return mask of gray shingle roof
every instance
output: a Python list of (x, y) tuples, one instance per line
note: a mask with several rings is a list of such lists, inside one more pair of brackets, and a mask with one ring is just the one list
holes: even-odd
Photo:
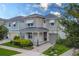
[(24, 17), (22, 16), (18, 16), (8, 19), (8, 21), (24, 21)]
[(28, 27), (30, 28), (26, 28), (19, 30), (22, 32), (47, 32), (48, 30), (48, 29), (41, 27)]
[(0, 18), (0, 21), (6, 21), (7, 19)]
[(53, 14), (48, 14), (47, 16), (46, 14), (46, 19), (57, 19), (57, 16)]
[(8, 19), (4, 19), (0, 18), (0, 20), (5, 21), (23, 21), (28, 19), (29, 18), (38, 18), (47, 19), (51, 20), (49, 19), (56, 19), (58, 17), (52, 14), (49, 14), (45, 16), (37, 14), (33, 14), (31, 15), (23, 17), (25, 16), (18, 16)]
[(46, 18), (42, 15), (37, 14), (33, 14), (31, 15), (30, 15), (24, 18)]

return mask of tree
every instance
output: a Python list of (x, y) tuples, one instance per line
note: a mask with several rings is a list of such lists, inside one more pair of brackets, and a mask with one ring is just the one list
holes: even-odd
[(76, 3), (69, 3), (71, 4), (67, 4), (69, 5), (64, 8), (69, 15), (74, 17), (79, 18), (79, 5)]
[(7, 37), (8, 31), (8, 30), (5, 26), (1, 25), (0, 28), (0, 39), (3, 39), (6, 35)]
[[(73, 20), (74, 18), (78, 19), (79, 17), (79, 5), (77, 4), (69, 4), (69, 5), (65, 7), (65, 12), (66, 12), (64, 16), (63, 14), (63, 18), (60, 19), (59, 22), (61, 25), (65, 27), (64, 31), (66, 35), (67, 39), (66, 37), (67, 45), (74, 48), (74, 52), (75, 54), (75, 49), (78, 48), (79, 48), (79, 23), (74, 20), (73, 21), (72, 18), (73, 16)], [(69, 18), (70, 16), (71, 18)]]
[(59, 22), (63, 25), (61, 26), (63, 26), (65, 27), (64, 31), (66, 35), (68, 41), (71, 41), (70, 45), (73, 47), (78, 48), (79, 48), (79, 23), (78, 25), (75, 21), (71, 20), (67, 20), (63, 19)]

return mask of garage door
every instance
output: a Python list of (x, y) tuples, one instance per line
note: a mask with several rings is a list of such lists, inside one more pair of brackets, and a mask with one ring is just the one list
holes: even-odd
[(9, 38), (12, 39), (17, 35), (19, 34), (15, 32), (10, 32), (9, 34)]
[(49, 42), (53, 44), (54, 43), (55, 43), (57, 38), (57, 34), (49, 34)]

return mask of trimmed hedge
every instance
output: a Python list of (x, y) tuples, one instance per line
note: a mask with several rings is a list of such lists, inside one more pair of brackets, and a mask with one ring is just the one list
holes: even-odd
[(14, 40), (16, 40), (20, 39), (20, 36), (16, 36), (15, 35)]
[(14, 38), (10, 43), (14, 45), (16, 45), (22, 47), (26, 47), (33, 46), (33, 44), (31, 40), (27, 39), (23, 39), (18, 36), (15, 36)]
[(18, 40), (12, 40), (11, 43), (18, 46), (23, 47), (33, 46), (33, 44), (31, 40), (27, 39), (20, 39)]

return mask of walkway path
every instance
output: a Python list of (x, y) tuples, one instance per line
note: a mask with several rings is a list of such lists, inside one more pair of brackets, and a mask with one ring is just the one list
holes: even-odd
[(3, 43), (11, 41), (12, 40), (6, 39), (4, 40), (2, 40), (1, 39), (0, 44), (4, 44)]
[(49, 43), (47, 43), (40, 46), (36, 47), (35, 48), (31, 50), (27, 50), (19, 48), (17, 48), (6, 46), (0, 45), (0, 47), (7, 49), (16, 51), (21, 52), (21, 54), (13, 55), (16, 56), (45, 56), (41, 53), (50, 47), (51, 46), (53, 45)]
[(59, 56), (72, 56), (73, 52), (73, 48), (64, 53)]
[(35, 48), (30, 51), (26, 52), (25, 52), (21, 54), (17, 54), (17, 56), (27, 56), (25, 55), (30, 56), (45, 56), (41, 53), (46, 50), (51, 46), (53, 45), (49, 43), (45, 43), (47, 44), (40, 45), (42, 46), (34, 47)]

